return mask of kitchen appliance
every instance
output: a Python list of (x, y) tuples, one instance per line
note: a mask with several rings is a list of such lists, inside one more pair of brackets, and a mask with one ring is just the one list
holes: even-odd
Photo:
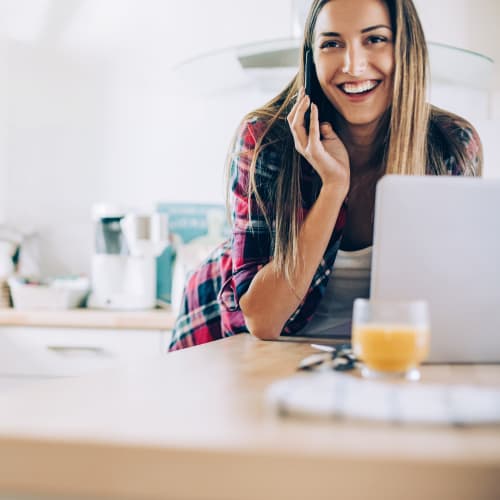
[(38, 277), (40, 274), (39, 261), (38, 234), (32, 230), (25, 228), (21, 229), (3, 224), (0, 224), (0, 308), (10, 307), (11, 303), (11, 296), (9, 282), (14, 276), (33, 277)]
[(154, 308), (156, 304), (156, 288), (157, 282), (156, 257), (161, 254), (168, 244), (167, 215), (158, 213), (139, 213), (108, 204), (98, 204), (93, 207), (93, 214), (95, 237), (95, 251), (92, 257), (91, 269), (92, 289), (87, 304), (89, 308), (123, 310), (141, 310)]

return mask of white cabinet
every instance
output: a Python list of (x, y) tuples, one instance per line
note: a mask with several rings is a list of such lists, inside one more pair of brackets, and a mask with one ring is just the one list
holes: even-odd
[(37, 379), (50, 377), (75, 376), (92, 373), (102, 369), (106, 369), (118, 363), (136, 364), (146, 362), (148, 358), (166, 355), (170, 338), (170, 331), (164, 330), (96, 329), (11, 326), (2, 326), (0, 330), (0, 387), (9, 378)]

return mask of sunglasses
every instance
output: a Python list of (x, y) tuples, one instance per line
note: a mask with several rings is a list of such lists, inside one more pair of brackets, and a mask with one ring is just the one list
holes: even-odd
[(324, 370), (347, 371), (355, 368), (358, 361), (352, 350), (351, 344), (347, 343), (334, 346), (328, 346), (315, 344), (311, 344), (311, 346), (324, 352), (312, 354), (301, 360), (298, 366), (298, 370), (305, 370), (309, 371)]

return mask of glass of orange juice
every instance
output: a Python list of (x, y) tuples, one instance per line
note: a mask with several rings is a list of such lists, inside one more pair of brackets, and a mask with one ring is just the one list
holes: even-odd
[(353, 309), (352, 344), (354, 353), (362, 362), (362, 376), (369, 378), (401, 377), (411, 380), (420, 380), (419, 366), (427, 357), (429, 351), (430, 335), (430, 329), (429, 310), (427, 302), (421, 300), (407, 301), (393, 301), (361, 299), (355, 299)]

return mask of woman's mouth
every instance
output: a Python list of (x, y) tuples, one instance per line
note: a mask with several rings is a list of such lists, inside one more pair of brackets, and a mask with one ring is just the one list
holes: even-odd
[(367, 80), (360, 82), (348, 82), (338, 85), (338, 88), (345, 94), (351, 97), (357, 97), (366, 96), (373, 92), (377, 88), (381, 82), (380, 80)]

